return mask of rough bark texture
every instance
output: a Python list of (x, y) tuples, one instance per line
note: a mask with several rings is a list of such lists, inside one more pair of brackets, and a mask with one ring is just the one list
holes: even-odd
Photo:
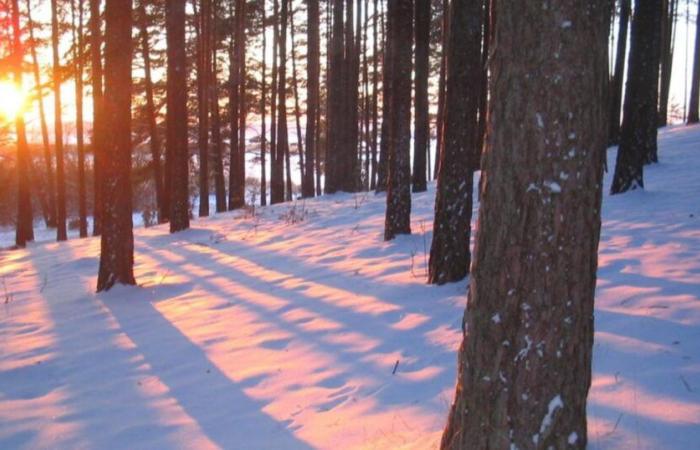
[(658, 39), (660, 35), (660, 16), (661, 0), (636, 0), (634, 18), (632, 24), (629, 63), (620, 141), (611, 192), (615, 194), (638, 188), (643, 188), (643, 168), (644, 164), (655, 160), (657, 145), (657, 109), (659, 66), (659, 50)]
[(610, 94), (609, 133), (608, 141), (610, 145), (615, 145), (619, 143), (620, 133), (620, 117), (622, 101), (622, 93), (627, 43), (627, 35), (631, 6), (631, 0), (621, 0), (621, 5), (619, 19), (619, 26), (616, 55), (614, 71), (613, 77), (611, 81)]
[(62, 70), (60, 65), (59, 44), (58, 9), (57, 0), (51, 0), (52, 55), (53, 57), (53, 80), (54, 100), (54, 120), (55, 142), (56, 166), (57, 198), (57, 241), (67, 241), (66, 218), (66, 189), (64, 165), (63, 132), (61, 108), (62, 104), (61, 99), (61, 92)]
[[(26, 243), (33, 240), (33, 224), (32, 207), (30, 193), (29, 178), (30, 156), (26, 138), (26, 133), (23, 112), (21, 110), (15, 119), (15, 126), (17, 145), (17, 211), (17, 218), (15, 242), (18, 247), (24, 247)], [(12, 66), (15, 85), (22, 86), (22, 70), (23, 52), (20, 37), (21, 33), (19, 19), (20, 14), (18, 0), (13, 0), (11, 16), (12, 26), (12, 41), (13, 55)]]
[(187, 83), (185, 32), (185, 0), (167, 0), (166, 5), (167, 71), (167, 85), (166, 150), (167, 166), (169, 173), (165, 189), (170, 193), (170, 212), (169, 216), (171, 233), (189, 228), (189, 201), (188, 197), (189, 179), (189, 157), (187, 141), (187, 107), (186, 103)]
[(600, 225), (602, 158), (606, 142), (607, 37), (610, 7), (607, 0), (588, 1), (564, 0), (545, 8), (539, 3), (498, 0), (494, 2), (496, 18), (490, 82), (493, 101), (490, 107), (479, 226), (465, 319), (466, 329), (459, 353), (457, 389), (442, 441), (442, 449), (585, 449), (587, 444), (586, 399), (591, 379), (591, 358), (593, 339), (593, 306)]
[(89, 23), (91, 46), (90, 50), (92, 95), (93, 105), (92, 150), (93, 151), (94, 193), (93, 226), (93, 235), (98, 236), (101, 232), (103, 202), (102, 197), (102, 161), (104, 152), (103, 121), (102, 107), (103, 91), (102, 42), (100, 7), (102, 0), (90, 0), (90, 19)]
[(390, 0), (388, 12), (389, 20), (388, 39), (392, 41), (390, 53), (391, 65), (391, 99), (390, 116), (384, 119), (389, 121), (389, 136), (387, 188), (387, 202), (385, 222), (384, 239), (389, 240), (400, 234), (410, 234), (411, 191), (410, 180), (410, 139), (411, 71), (412, 67), (411, 54), (411, 46), (405, 43), (412, 42), (413, 22), (413, 0)]
[(431, 12), (430, 0), (415, 0), (415, 51), (414, 132), (414, 146), (413, 163), (412, 186), (413, 192), (423, 192), (427, 190), (427, 170), (426, 163), (429, 146), (429, 112), (428, 89), (429, 63), (429, 51)]
[[(700, 121), (699, 107), (700, 103), (700, 26), (696, 26), (695, 49), (693, 71), (691, 83), (690, 99), (688, 113), (688, 124), (697, 123)], [(700, 24), (700, 4), (699, 2), (697, 15), (696, 24)]]
[(103, 164), (103, 196), (104, 203), (100, 258), (97, 291), (109, 290), (116, 283), (131, 285), (135, 284), (133, 272), (133, 250), (131, 168), (131, 99), (132, 77), (131, 73), (132, 53), (132, 7), (131, 0), (107, 0), (105, 8), (105, 78), (104, 119), (110, 126), (105, 128), (105, 150)]
[(305, 144), (306, 149), (305, 168), (304, 176), (302, 180), (302, 196), (306, 198), (313, 197), (315, 193), (314, 178), (315, 156), (317, 143), (316, 139), (317, 117), (317, 112), (319, 105), (320, 48), (319, 24), (320, 20), (319, 5), (318, 0), (309, 0), (307, 4), (307, 68), (307, 100)]
[(481, 57), (482, 27), (482, 0), (453, 0), (451, 7), (451, 32), (448, 47), (445, 110), (442, 147), (438, 174), (433, 238), (431, 246), (429, 264), (429, 282), (439, 284), (461, 280), (468, 274), (470, 261), (470, 244), (473, 197), (473, 172), (478, 156), (478, 120), (477, 113), (480, 105), (482, 76)]

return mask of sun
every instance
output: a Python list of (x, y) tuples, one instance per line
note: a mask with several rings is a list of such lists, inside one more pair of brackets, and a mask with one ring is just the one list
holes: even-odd
[(11, 121), (15, 119), (24, 109), (26, 98), (26, 96), (21, 86), (13, 82), (6, 80), (0, 80), (0, 115), (4, 120)]

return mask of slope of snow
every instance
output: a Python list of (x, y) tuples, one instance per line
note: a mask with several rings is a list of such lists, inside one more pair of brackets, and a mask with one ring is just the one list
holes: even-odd
[[(425, 267), (431, 236), (434, 191), (413, 196), (412, 234), (388, 243), (382, 241), (384, 196), (343, 194), (194, 221), (191, 230), (170, 236), (165, 226), (136, 230), (136, 287), (119, 287), (106, 294), (94, 294), (100, 241), (92, 238), (60, 244), (35, 244), (28, 249), (0, 254), (0, 448), (184, 448), (275, 449), (436, 448), (453, 393), (466, 281), (441, 287), (425, 286)], [(700, 179), (700, 128), (671, 128), (661, 133), (660, 164), (646, 170), (647, 191), (605, 198), (597, 302), (593, 384), (589, 404), (589, 437), (591, 449), (687, 449), (700, 443)]]

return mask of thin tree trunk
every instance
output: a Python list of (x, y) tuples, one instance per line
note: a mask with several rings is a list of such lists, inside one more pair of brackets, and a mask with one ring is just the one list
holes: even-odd
[(261, 136), (261, 184), (260, 199), (262, 207), (267, 205), (267, 169), (266, 164), (267, 138), (266, 109), (267, 105), (266, 98), (267, 94), (266, 65), (266, 50), (267, 46), (266, 31), (267, 27), (266, 20), (266, 1), (262, 0), (262, 32), (262, 53), (261, 98), (261, 121), (262, 125)]
[(272, 191), (272, 195), (271, 204), (279, 203), (284, 201), (286, 197), (284, 183), (284, 161), (288, 153), (288, 138), (287, 123), (286, 100), (287, 96), (286, 85), (286, 40), (288, 9), (288, 0), (282, 0), (280, 16), (280, 30), (278, 38), (279, 60), (279, 67), (277, 77), (278, 86), (277, 91), (278, 100), (277, 113), (277, 146), (273, 163), (273, 175), (272, 184), (275, 188)]
[(32, 9), (31, 0), (27, 0), (27, 27), (29, 31), (29, 46), (32, 59), (32, 68), (35, 85), (37, 86), (37, 100), (42, 138), (43, 152), (46, 174), (46, 193), (48, 214), (48, 218), (46, 222), (47, 227), (52, 228), (56, 228), (56, 198), (53, 162), (53, 159), (50, 148), (49, 135), (44, 106), (44, 94), (42, 85), (36, 48), (36, 41), (34, 35), (34, 23), (31, 15)]
[(67, 241), (66, 218), (66, 193), (64, 161), (61, 91), (61, 74), (62, 70), (60, 64), (59, 48), (58, 7), (57, 0), (51, 0), (52, 53), (53, 57), (53, 74), (54, 108), (55, 148), (57, 176), (57, 241)]
[(371, 182), (370, 179), (370, 163), (371, 159), (370, 136), (370, 111), (368, 54), (367, 49), (367, 41), (369, 22), (369, 0), (364, 0), (362, 32), (362, 76), (363, 96), (362, 119), (364, 131), (361, 136), (361, 140), (364, 144), (365, 153), (363, 170), (364, 176), (363, 191), (369, 191)]
[(83, 66), (81, 50), (83, 47), (83, 0), (78, 0), (77, 11), (77, 17), (75, 0), (71, 0), (71, 21), (73, 48), (75, 91), (76, 121), (76, 141), (78, 161), (78, 178), (79, 232), (80, 238), (88, 237), (87, 224), (86, 190), (85, 175), (85, 159), (84, 136), (83, 107)]
[[(15, 242), (18, 247), (24, 247), (26, 243), (34, 240), (32, 208), (30, 193), (29, 171), (31, 158), (27, 143), (23, 110), (19, 112), (15, 118), (15, 127), (17, 143), (17, 218)], [(12, 67), (14, 78), (14, 83), (18, 86), (22, 86), (22, 73), (23, 51), (20, 37), (21, 33), (20, 24), (20, 14), (18, 0), (13, 0), (11, 16), (12, 26)]]
[[(585, 449), (587, 444), (586, 400), (591, 381), (591, 357), (593, 345), (593, 308), (599, 235), (602, 180), (602, 157), (606, 142), (607, 41), (609, 22), (609, 1), (591, 1), (563, 0), (555, 8), (543, 9), (539, 2), (495, 2), (495, 30), (490, 70), (493, 99), (489, 111), (489, 133), (483, 169), (486, 178), (479, 215), (479, 226), (458, 363), (458, 378), (455, 396), (441, 444), (441, 449)], [(557, 42), (560, 58), (552, 58), (551, 42)], [(544, 70), (539, 77), (529, 75)]]
[[(700, 25), (696, 25), (695, 49), (693, 69), (688, 114), (688, 124), (698, 123), (700, 119), (699, 111), (700, 113), (700, 30)], [(697, 15), (696, 24), (700, 24), (700, 4), (699, 2)]]
[(171, 234), (189, 228), (189, 200), (188, 196), (189, 182), (189, 162), (187, 116), (187, 75), (185, 33), (185, 0), (167, 0), (166, 5), (167, 74), (167, 90), (166, 97), (167, 105), (166, 128), (166, 165), (170, 172), (169, 181), (166, 185), (166, 190), (170, 192), (170, 212), (169, 217)]
[(676, 28), (676, 18), (677, 0), (664, 0), (661, 37), (662, 41), (660, 67), (659, 110), (658, 126), (662, 127), (668, 125), (668, 108), (670, 89), (672, 71), (674, 48), (674, 40)]
[(658, 42), (660, 26), (660, 14), (661, 0), (636, 0), (634, 18), (632, 22), (629, 65), (625, 95), (623, 121), (614, 177), (611, 188), (611, 194), (616, 194), (643, 187), (643, 165), (651, 159), (650, 155), (656, 155), (657, 139), (657, 105), (659, 66), (659, 47)]
[(210, 94), (209, 89), (209, 79), (211, 63), (211, 52), (210, 43), (211, 37), (210, 24), (211, 20), (210, 0), (202, 0), (198, 16), (197, 57), (197, 87), (198, 109), (198, 136), (199, 158), (199, 217), (209, 216), (209, 114), (210, 110), (209, 105)]
[(622, 93), (627, 44), (627, 33), (631, 9), (631, 0), (621, 0), (621, 4), (619, 20), (619, 27), (614, 74), (611, 82), (610, 95), (609, 142), (610, 145), (615, 145), (619, 143), (620, 133), (620, 116), (622, 101)]
[(371, 149), (371, 166), (370, 189), (375, 191), (377, 183), (377, 172), (378, 128), (378, 107), (379, 75), (378, 65), (379, 57), (379, 48), (378, 44), (379, 40), (378, 32), (379, 8), (379, 0), (373, 0), (373, 43), (372, 96), (372, 126)]
[(388, 37), (390, 43), (389, 58), (391, 62), (391, 76), (388, 80), (391, 84), (391, 103), (389, 119), (389, 136), (387, 190), (387, 202), (385, 222), (384, 239), (388, 241), (400, 234), (410, 234), (411, 191), (410, 180), (410, 141), (411, 77), (411, 46), (405, 44), (412, 41), (413, 31), (413, 0), (399, 0), (389, 4), (389, 16)]
[(436, 148), (433, 172), (433, 176), (436, 180), (438, 176), (440, 159), (440, 155), (443, 145), (445, 108), (446, 78), (447, 57), (449, 34), (449, 13), (450, 9), (448, 0), (443, 0), (442, 3), (441, 57), (438, 90), (438, 103), (436, 123)]
[(281, 95), (280, 91), (281, 65), (279, 61), (280, 57), (280, 23), (279, 19), (280, 13), (278, 0), (274, 0), (273, 7), (273, 62), (271, 112), (271, 152), (270, 203), (273, 204), (279, 203), (284, 201), (284, 181), (283, 166), (284, 150), (280, 154), (279, 135), (279, 126), (281, 112), (279, 106), (280, 102), (279, 98)]
[(319, 29), (320, 25), (319, 0), (308, 0), (307, 5), (307, 88), (306, 133), (305, 137), (306, 145), (305, 172), (302, 181), (302, 197), (307, 198), (313, 197), (315, 193), (314, 182), (314, 171), (317, 147), (316, 132), (318, 126), (317, 115), (319, 107), (319, 85), (320, 63), (320, 42)]
[(414, 144), (413, 163), (412, 186), (413, 192), (423, 192), (427, 190), (426, 167), (426, 158), (429, 147), (429, 109), (428, 90), (430, 25), (431, 11), (430, 0), (415, 0), (415, 69), (414, 114), (415, 118), (414, 125)]
[(211, 28), (211, 44), (210, 89), (211, 125), (212, 143), (212, 159), (214, 167), (214, 178), (216, 202), (216, 212), (221, 213), (227, 211), (227, 204), (223, 157), (223, 145), (221, 133), (221, 122), (219, 106), (219, 93), (218, 72), (217, 49), (219, 42), (217, 31), (218, 15), (218, 11), (220, 4), (219, 0), (214, 0), (212, 11), (213, 25)]
[(89, 25), (91, 37), (91, 65), (93, 112), (92, 138), (94, 189), (93, 222), (93, 236), (101, 235), (103, 206), (102, 195), (102, 163), (104, 152), (104, 145), (102, 116), (103, 88), (102, 43), (100, 7), (102, 0), (90, 0), (90, 20)]
[(106, 31), (105, 36), (105, 75), (104, 118), (111, 125), (105, 128), (105, 144), (103, 180), (104, 209), (99, 270), (97, 285), (97, 292), (108, 290), (116, 283), (131, 285), (135, 284), (133, 272), (133, 255), (134, 249), (132, 223), (131, 154), (131, 100), (132, 78), (131, 72), (132, 56), (132, 0), (107, 0), (105, 10)]
[(380, 132), (380, 145), (379, 152), (378, 173), (376, 187), (376, 193), (387, 191), (388, 166), (390, 139), (389, 132), (391, 112), (392, 78), (392, 62), (390, 57), (392, 50), (392, 43), (387, 35), (388, 27), (386, 26), (383, 8), (384, 2), (380, 2), (382, 22), (382, 47), (383, 51), (382, 78), (382, 120)]
[(297, 136), (297, 148), (299, 159), (299, 164), (300, 176), (303, 181), (305, 172), (303, 140), (301, 130), (301, 121), (300, 123), (301, 114), (299, 102), (299, 95), (298, 80), (296, 68), (295, 30), (294, 25), (294, 11), (290, 10), (290, 36), (291, 48), (292, 70), (292, 77), (294, 101), (295, 120)]
[(238, 118), (239, 122), (238, 147), (238, 175), (239, 183), (237, 184), (238, 192), (237, 196), (242, 202), (241, 206), (245, 205), (246, 156), (246, 124), (247, 114), (246, 91), (247, 83), (246, 60), (246, 0), (239, 0), (240, 6), (237, 10), (238, 24), (238, 29), (237, 42), (239, 46), (238, 56), (239, 78), (239, 105)]

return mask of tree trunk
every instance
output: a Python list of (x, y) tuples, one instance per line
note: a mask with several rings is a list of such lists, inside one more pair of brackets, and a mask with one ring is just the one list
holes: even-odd
[(271, 136), (270, 149), (270, 203), (278, 203), (283, 201), (284, 193), (284, 183), (282, 177), (282, 170), (278, 170), (277, 163), (277, 106), (279, 67), (278, 55), (279, 51), (279, 7), (278, 0), (273, 0), (273, 14), (272, 18), (273, 22), (273, 59), (270, 108), (271, 110), (271, 121), (270, 132)]
[(412, 184), (413, 192), (423, 192), (427, 190), (427, 177), (426, 158), (429, 147), (429, 107), (428, 94), (429, 60), (430, 28), (431, 11), (430, 0), (415, 0), (415, 93), (414, 114), (415, 118), (414, 127), (414, 146)]
[(618, 145), (620, 137), (620, 114), (621, 110), (623, 82), (627, 44), (627, 33), (630, 15), (631, 4), (631, 0), (621, 0), (621, 4), (619, 20), (619, 27), (614, 74), (611, 81), (610, 96), (609, 137), (608, 141), (609, 145)]
[(288, 10), (288, 0), (282, 0), (281, 4), (280, 21), (280, 30), (277, 43), (279, 54), (279, 64), (277, 78), (278, 87), (277, 88), (277, 138), (275, 156), (273, 161), (272, 182), (272, 193), (271, 204), (282, 203), (285, 199), (284, 172), (284, 162), (288, 152), (288, 138), (287, 121), (286, 100), (287, 96), (286, 85), (286, 45)]
[(51, 0), (51, 15), (53, 70), (54, 110), (55, 146), (57, 178), (57, 241), (63, 241), (67, 240), (66, 220), (66, 187), (65, 182), (64, 159), (61, 99), (61, 74), (62, 70), (60, 64), (59, 47), (58, 49), (59, 42), (58, 11), (57, 0)]
[(132, 35), (132, 0), (107, 0), (105, 10), (105, 76), (104, 119), (110, 126), (105, 128), (105, 148), (103, 164), (103, 196), (104, 203), (99, 272), (97, 284), (97, 292), (108, 290), (116, 283), (134, 285), (133, 264), (132, 196), (131, 181), (131, 141)]
[(371, 182), (371, 167), (370, 124), (370, 106), (369, 83), (369, 64), (367, 48), (367, 40), (369, 24), (369, 0), (364, 0), (364, 4), (363, 15), (364, 13), (363, 23), (361, 27), (362, 31), (362, 79), (363, 93), (362, 120), (364, 130), (361, 136), (361, 140), (364, 144), (364, 150), (365, 151), (363, 172), (364, 174), (362, 191), (369, 191)]
[[(591, 380), (591, 358), (593, 339), (593, 309), (600, 221), (602, 158), (606, 142), (607, 33), (609, 25), (609, 1), (563, 0), (555, 8), (543, 9), (540, 3), (495, 1), (495, 30), (490, 70), (493, 99), (489, 112), (490, 130), (484, 160), (484, 184), (474, 262), (464, 323), (464, 339), (459, 350), (457, 388), (441, 445), (442, 449), (585, 449), (587, 443), (586, 400)], [(551, 58), (554, 41), (559, 49), (559, 58)]]
[(658, 41), (660, 26), (660, 14), (661, 0), (636, 0), (634, 18), (632, 22), (629, 64), (625, 96), (623, 121), (614, 177), (611, 189), (611, 195), (638, 188), (643, 188), (643, 165), (651, 159), (650, 155), (656, 155), (657, 139), (657, 105), (659, 65)]
[(317, 119), (317, 112), (319, 108), (319, 86), (320, 64), (320, 40), (319, 31), (320, 25), (319, 0), (308, 0), (307, 5), (307, 88), (306, 135), (305, 134), (306, 148), (305, 169), (302, 181), (302, 197), (309, 198), (315, 196), (314, 178), (315, 154), (318, 143), (316, 139)]
[[(693, 69), (691, 85), (690, 98), (688, 113), (688, 124), (698, 123), (700, 120), (699, 109), (700, 99), (700, 25), (696, 26), (695, 48)], [(700, 24), (700, 4), (699, 2), (696, 24)]]
[(448, 44), (444, 134), (438, 175), (433, 238), (431, 247), (429, 263), (429, 282), (439, 284), (461, 280), (468, 274), (470, 262), (470, 243), (473, 200), (473, 172), (478, 154), (478, 113), (481, 96), (482, 69), (481, 64), (482, 20), (482, 2), (471, 0), (453, 0), (451, 7), (450, 39)]
[(34, 81), (38, 89), (37, 101), (38, 107), (41, 130), (44, 160), (46, 173), (46, 192), (48, 216), (46, 223), (48, 228), (56, 228), (56, 199), (53, 160), (50, 148), (49, 136), (44, 107), (43, 91), (36, 48), (36, 41), (34, 35), (34, 24), (31, 14), (32, 9), (31, 0), (27, 0), (27, 27), (29, 31), (29, 44), (32, 60), (32, 66)]
[[(383, 53), (382, 76), (382, 121), (380, 131), (380, 142), (379, 151), (378, 172), (376, 186), (376, 193), (385, 192), (387, 189), (388, 166), (390, 139), (389, 133), (391, 112), (392, 78), (392, 61), (390, 56), (392, 52), (392, 44), (387, 32), (388, 26), (385, 25), (385, 18), (382, 9), (382, 45)], [(380, 6), (384, 6), (384, 2), (380, 2)]]
[(156, 114), (153, 93), (153, 85), (151, 71), (151, 66), (150, 47), (148, 29), (148, 17), (145, 6), (145, 0), (139, 0), (138, 8), (139, 26), (139, 32), (142, 56), (144, 64), (144, 76), (146, 103), (146, 112), (147, 116), (150, 142), (149, 143), (152, 161), (151, 161), (156, 197), (156, 203), (158, 214), (158, 223), (165, 223), (168, 214), (163, 210), (163, 178), (161, 166), (160, 145), (160, 138), (157, 129)]
[(387, 81), (391, 82), (391, 100), (390, 115), (384, 119), (389, 121), (389, 135), (387, 187), (387, 201), (384, 236), (385, 241), (393, 239), (397, 234), (411, 234), (410, 221), (411, 204), (410, 167), (411, 68), (411, 45), (413, 33), (413, 0), (394, 0), (389, 5), (388, 18), (389, 16), (388, 37), (390, 44), (391, 77)]
[(82, 56), (80, 51), (83, 47), (83, 0), (78, 0), (77, 11), (76, 8), (75, 0), (71, 0), (71, 21), (73, 48), (75, 90), (76, 124), (76, 142), (78, 161), (78, 186), (79, 222), (79, 236), (83, 238), (88, 236), (87, 223), (86, 187), (85, 178), (85, 159), (84, 136), (83, 107), (83, 67)]
[(262, 54), (261, 95), (261, 151), (260, 155), (261, 161), (261, 182), (260, 199), (262, 207), (267, 205), (267, 170), (266, 163), (267, 139), (266, 108), (267, 104), (266, 99), (267, 92), (266, 79), (266, 50), (267, 46), (266, 31), (267, 27), (266, 20), (266, 1), (262, 0), (261, 15), (262, 13)]
[[(15, 119), (15, 126), (17, 145), (17, 186), (18, 190), (17, 197), (17, 218), (15, 242), (18, 247), (24, 247), (26, 243), (34, 240), (32, 208), (30, 193), (29, 169), (31, 157), (27, 143), (23, 111), (19, 111)], [(18, 0), (13, 0), (11, 16), (12, 26), (12, 67), (15, 85), (19, 87), (22, 83), (22, 73), (23, 51), (21, 42), (20, 15)]]
[(223, 157), (223, 145), (221, 133), (221, 122), (219, 106), (218, 62), (217, 59), (217, 49), (219, 41), (217, 30), (219, 2), (214, 0), (214, 6), (212, 10), (214, 26), (211, 27), (211, 35), (212, 43), (211, 47), (210, 86), (211, 128), (212, 140), (212, 158), (214, 166), (214, 178), (216, 201), (216, 212), (219, 213), (227, 211), (227, 204)]
[(201, 0), (198, 18), (197, 53), (197, 88), (198, 110), (198, 136), (199, 158), (199, 207), (198, 213), (199, 217), (205, 217), (209, 215), (209, 115), (210, 110), (209, 105), (210, 94), (209, 77), (211, 69), (211, 36), (210, 25), (211, 19), (210, 0)]
[(102, 114), (103, 89), (102, 46), (101, 21), (100, 10), (101, 0), (90, 0), (90, 20), (89, 25), (91, 37), (91, 47), (90, 51), (92, 84), (93, 114), (92, 139), (94, 188), (93, 225), (93, 235), (98, 236), (101, 232), (103, 202), (102, 197), (102, 162), (104, 151), (104, 146)]
[(299, 99), (299, 93), (298, 80), (296, 66), (295, 30), (294, 25), (294, 12), (293, 9), (290, 13), (290, 36), (291, 48), (292, 70), (292, 77), (294, 101), (294, 108), (297, 139), (297, 149), (299, 160), (299, 167), (302, 183), (305, 177), (304, 150), (300, 118), (301, 120), (301, 115)]
[(238, 152), (237, 177), (239, 181), (237, 185), (238, 192), (236, 197), (241, 199), (241, 206), (245, 205), (246, 156), (246, 121), (247, 115), (246, 92), (247, 77), (246, 66), (246, 17), (247, 13), (246, 8), (246, 0), (238, 0), (236, 16), (238, 20), (237, 38), (238, 50), (239, 87), (238, 136)]
[(662, 127), (668, 125), (668, 107), (673, 61), (676, 20), (677, 0), (663, 0), (662, 24), (661, 37), (660, 78), (659, 99), (659, 111), (658, 126)]
[(373, 20), (372, 24), (373, 34), (373, 63), (372, 76), (372, 125), (371, 148), (371, 166), (370, 189), (375, 190), (377, 186), (377, 177), (378, 123), (378, 112), (379, 72), (378, 68), (379, 54), (379, 38), (378, 34), (379, 4), (379, 0), (373, 0)]
[(434, 178), (437, 178), (439, 170), (440, 154), (442, 150), (445, 108), (444, 110), (446, 85), (446, 77), (447, 57), (449, 33), (449, 0), (443, 0), (442, 3), (441, 57), (438, 90), (438, 103), (436, 123), (436, 151), (433, 172)]
[(167, 0), (166, 5), (167, 76), (166, 98), (167, 104), (166, 129), (166, 165), (170, 174), (165, 188), (170, 194), (170, 212), (169, 216), (171, 233), (189, 228), (189, 200), (188, 196), (189, 182), (189, 161), (187, 119), (187, 77), (185, 27), (185, 0)]
[(480, 83), (479, 94), (478, 117), (478, 124), (476, 150), (476, 154), (472, 161), (472, 169), (476, 171), (481, 169), (481, 160), (486, 133), (488, 106), (489, 95), (488, 90), (488, 58), (491, 42), (491, 0), (482, 0), (482, 40), (480, 64)]

